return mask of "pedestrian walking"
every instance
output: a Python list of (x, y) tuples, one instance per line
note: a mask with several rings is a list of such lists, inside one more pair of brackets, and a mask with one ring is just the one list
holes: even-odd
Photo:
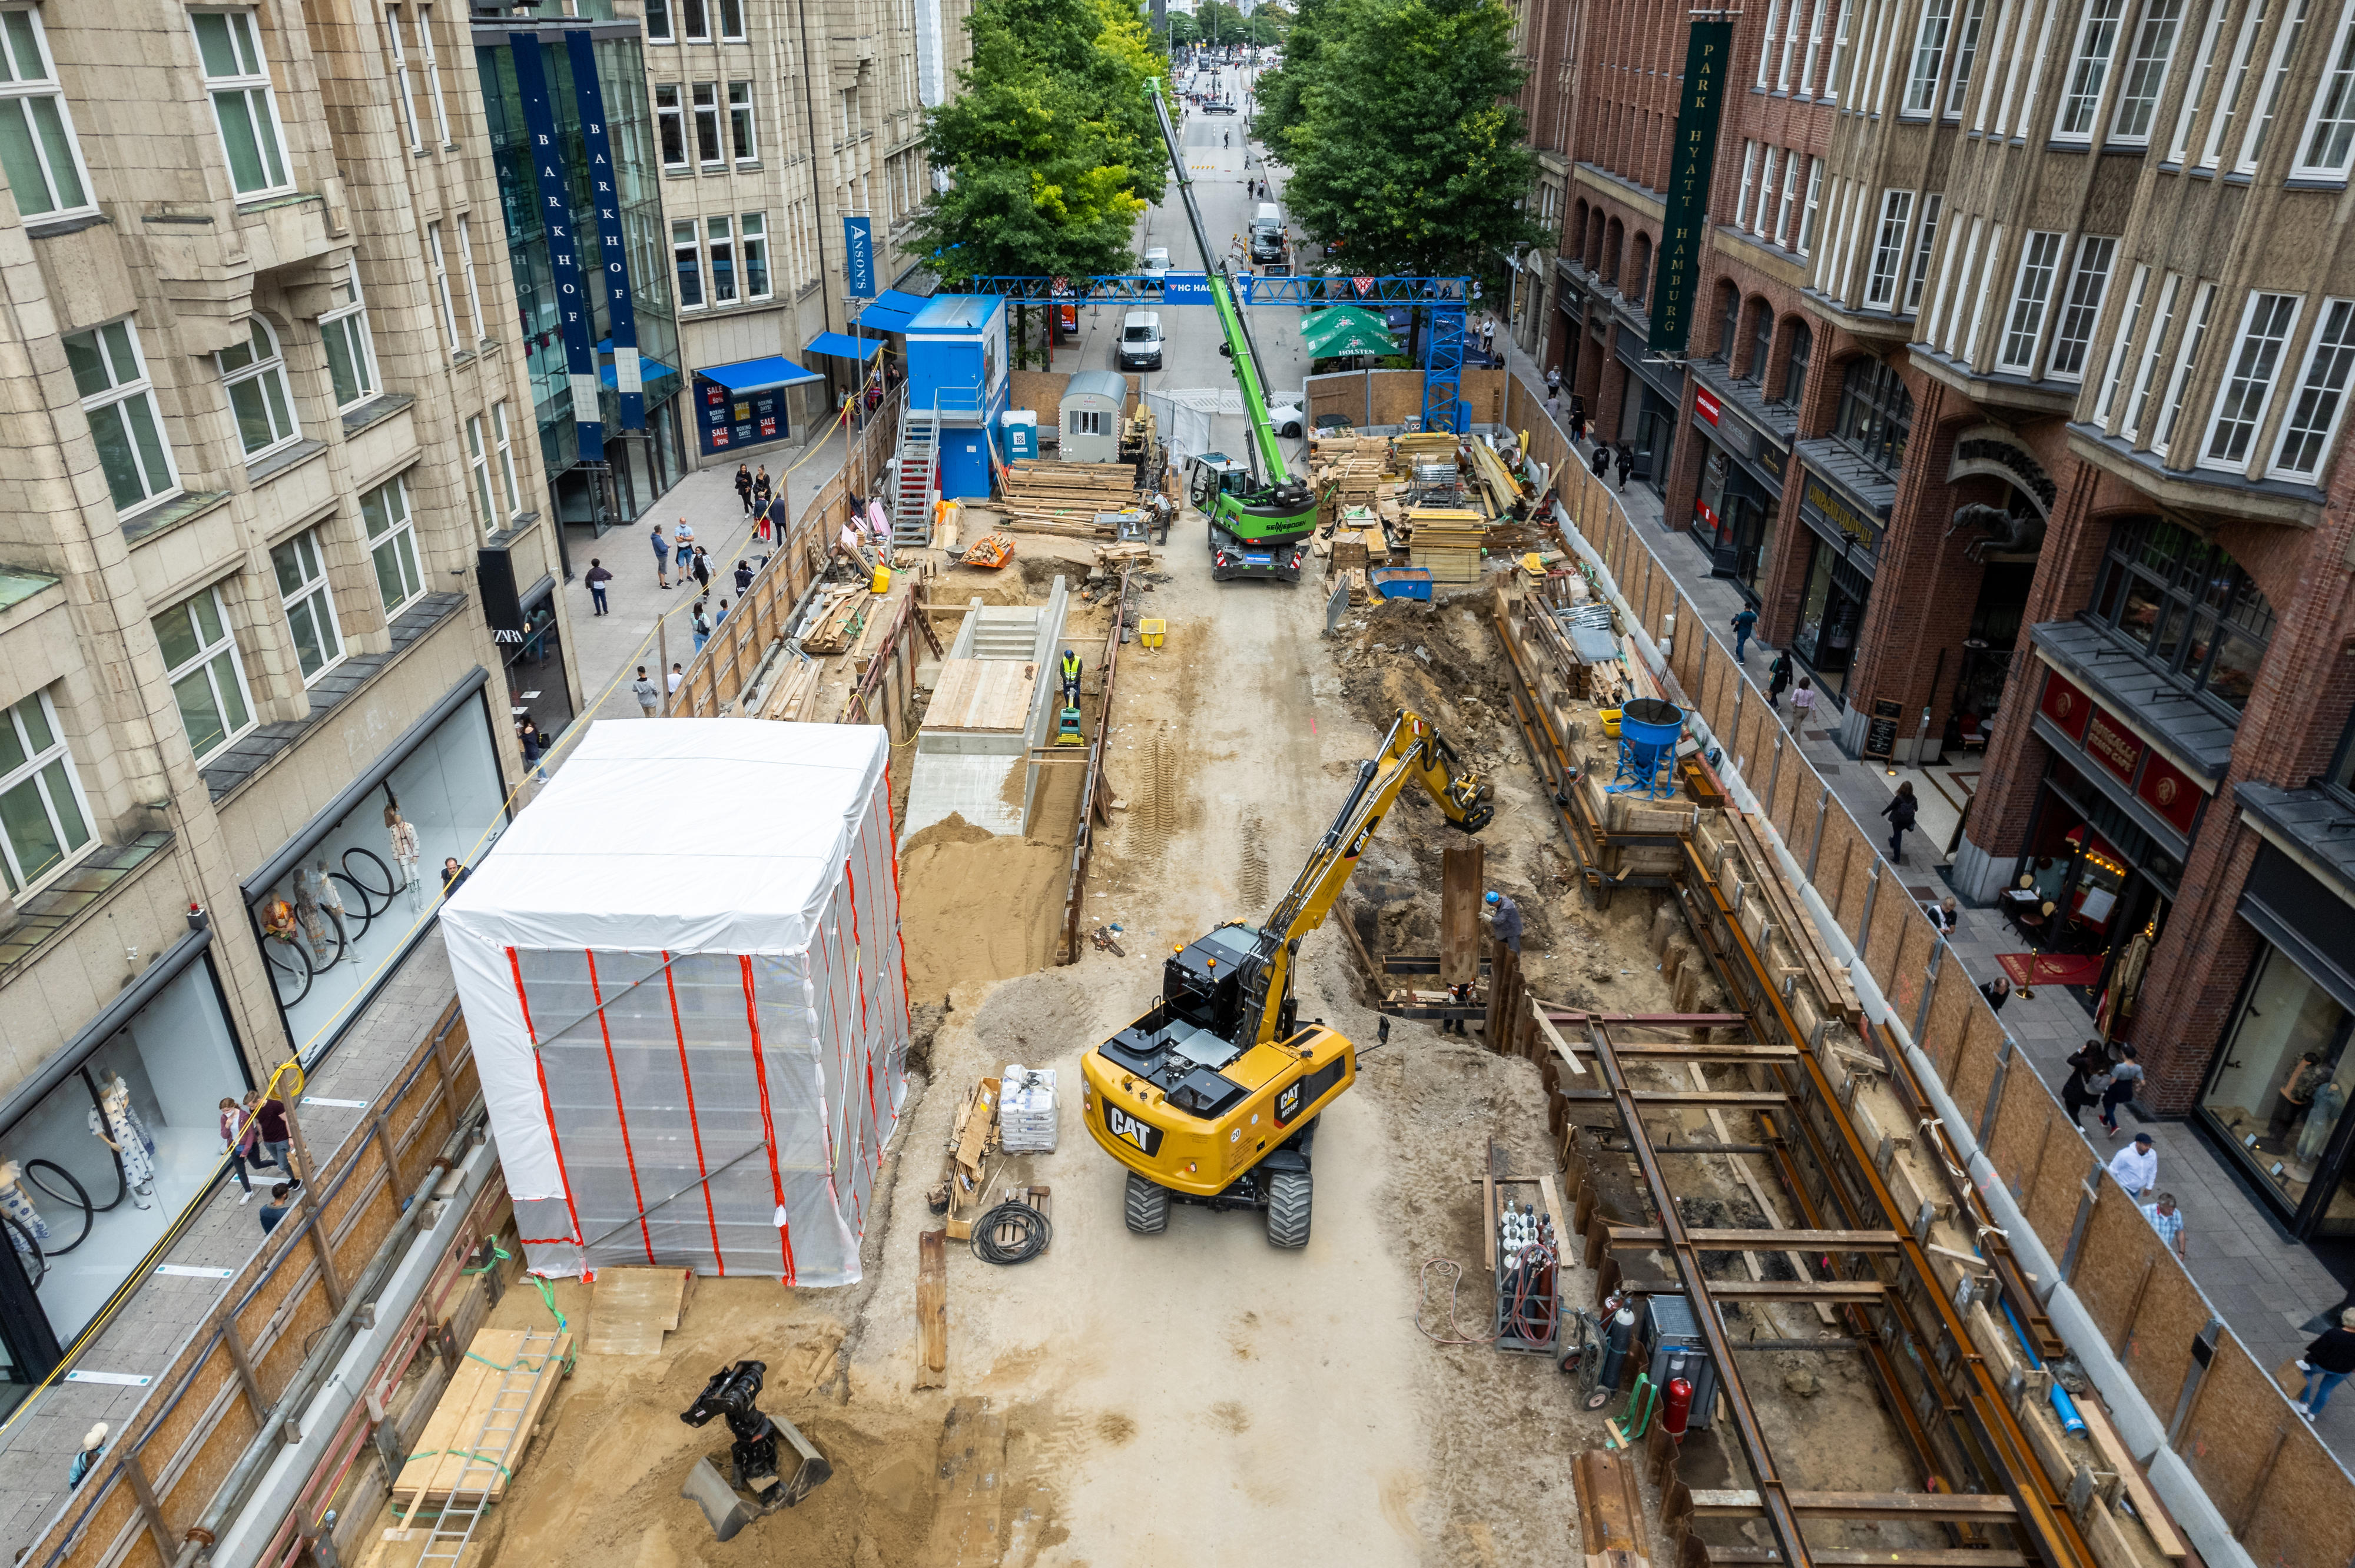
[(2122, 1058), (2111, 1069), (2111, 1082), (2103, 1093), (2101, 1118), (2109, 1137), (2115, 1138), (2119, 1130), (2116, 1116), (2118, 1107), (2134, 1098), (2146, 1072), (2137, 1059), (2137, 1049), (2129, 1044), (2118, 1046)]
[(302, 1173), (295, 1168), (291, 1153), (293, 1138), (286, 1104), (275, 1097), (261, 1100), (254, 1108), (256, 1126), (261, 1146), (269, 1158), (264, 1163), (278, 1170), (288, 1178), (292, 1187), (301, 1186)]
[(638, 666), (632, 689), (644, 715), (648, 718), (655, 716), (661, 699), (661, 694), (653, 682), (648, 679), (645, 666)]
[(1993, 980), (1978, 988), (1992, 1012), (1999, 1012), (2009, 999), (2011, 989), (2009, 978), (1998, 974)]
[(678, 519), (673, 532), (675, 556), (674, 564), (684, 583), (692, 562), (694, 550), (694, 530), (687, 518), (683, 516)]
[(2080, 1050), (2066, 1059), (2068, 1074), (2061, 1088), (2064, 1107), (2073, 1125), (2082, 1128), (2082, 1112), (2089, 1107), (2097, 1107), (2103, 1091), (2108, 1086), (2110, 1062), (2106, 1047), (2097, 1039), (2088, 1039)]
[(738, 597), (741, 598), (748, 592), (752, 583), (755, 573), (746, 559), (740, 558), (734, 570), (733, 578)]
[(1790, 730), (1796, 735), (1804, 722), (1811, 716), (1817, 697), (1812, 687), (1810, 677), (1801, 677), (1791, 695)]
[(2307, 1347), (2296, 1364), (2307, 1378), (2296, 1406), (2300, 1414), (2310, 1420), (2320, 1413), (2333, 1389), (2355, 1371), (2355, 1307), (2340, 1313), (2340, 1326), (2325, 1331)]
[(1781, 694), (1790, 686), (1794, 673), (1793, 661), (1787, 650), (1780, 652), (1769, 667), (1769, 681), (1768, 689), (1770, 706), (1779, 707)]
[(1545, 411), (1550, 421), (1559, 422), (1561, 410), (1558, 392), (1550, 392), (1545, 403)]
[(675, 699), (684, 680), (683, 668), (679, 662), (674, 661), (667, 677), (667, 687), (669, 694)]
[(712, 624), (707, 614), (707, 601), (698, 600), (692, 609), (690, 625), (693, 638), (693, 651), (698, 653), (704, 649), (711, 631)]
[(538, 731), (527, 720), (518, 729), (518, 739), (524, 763), (538, 782), (545, 782), (545, 775), (539, 769), (539, 762), (543, 750)]
[(592, 614), (601, 616), (608, 613), (607, 586), (613, 579), (613, 574), (602, 567), (600, 559), (592, 557), (590, 568), (584, 575), (584, 581), (592, 598)]
[(1481, 324), (1481, 344), (1483, 353), (1492, 366), (1495, 362), (1494, 344), (1497, 327), (1492, 315)]
[(703, 546), (698, 546), (695, 549), (691, 570), (699, 590), (708, 590), (712, 574), (707, 552)]
[(1624, 441), (1617, 443), (1615, 461), (1619, 491), (1624, 493), (1628, 480), (1636, 465), (1636, 460), (1631, 447)]
[(671, 556), (670, 543), (666, 537), (661, 524), (657, 523), (652, 526), (649, 536), (656, 562), (659, 587), (665, 590), (669, 590), (668, 570)]
[(1754, 633), (1758, 617), (1754, 609), (1746, 605), (1732, 618), (1730, 624), (1735, 635), (1737, 663), (1746, 664), (1746, 643)]
[(442, 870), (442, 880), (444, 897), (452, 896), (471, 875), (471, 869), (454, 856), (446, 857)]
[(1546, 374), (1546, 381), (1550, 393), (1559, 394), (1562, 378), (1560, 366), (1556, 365), (1549, 368)]
[(2180, 1259), (2184, 1255), (2184, 1220), (2172, 1193), (2161, 1192), (2152, 1204), (2140, 1206), (2144, 1214), (2160, 1236), (2163, 1244)]
[(2108, 1164), (2109, 1172), (2129, 1194), (2138, 1200), (2155, 1186), (2158, 1160), (2151, 1134), (2139, 1130), (2129, 1146), (2120, 1150)]
[(293, 1208), (290, 1200), (292, 1189), (289, 1183), (282, 1182), (273, 1185), (270, 1197), (271, 1201), (257, 1213), (262, 1232), (266, 1236), (272, 1232)]
[(1951, 937), (1958, 927), (1958, 902), (1952, 895), (1936, 904), (1923, 906), (1938, 935)]
[(755, 472), (752, 482), (752, 493), (755, 508), (765, 510), (772, 496), (772, 482), (763, 464)]
[(714, 625), (723, 622), (727, 615), (730, 606), (730, 601), (724, 599), (719, 602), (718, 609), (713, 619)]
[(751, 515), (754, 508), (753, 492), (754, 482), (749, 465), (740, 463), (733, 482), (745, 515)]
[(1892, 862), (1901, 865), (1903, 862), (1902, 841), (1904, 833), (1913, 828), (1917, 818), (1919, 806), (1910, 779), (1899, 783), (1896, 794), (1879, 814), (1888, 818), (1891, 824), (1889, 841), (1890, 854)]
[(1598, 440), (1593, 446), (1590, 465), (1593, 474), (1599, 480), (1606, 477), (1610, 462), (1611, 450), (1607, 442)]
[(232, 1171), (243, 1191), (240, 1204), (250, 1201), (255, 1193), (247, 1170), (258, 1144), (258, 1133), (252, 1118), (235, 1098), (224, 1097), (218, 1101), (219, 1133), (227, 1148), (226, 1154)]
[(76, 1489), (103, 1458), (109, 1429), (107, 1423), (97, 1423), (87, 1432), (69, 1467), (69, 1490)]

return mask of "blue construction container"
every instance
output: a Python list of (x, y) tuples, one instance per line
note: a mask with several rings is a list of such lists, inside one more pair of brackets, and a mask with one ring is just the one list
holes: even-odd
[(908, 323), (909, 415), (911, 429), (923, 428), (937, 411), (940, 427), (941, 495), (947, 499), (987, 499), (992, 496), (991, 444), (997, 418), (1009, 407), (1010, 385), (1006, 300), (993, 295), (943, 295), (932, 298)]

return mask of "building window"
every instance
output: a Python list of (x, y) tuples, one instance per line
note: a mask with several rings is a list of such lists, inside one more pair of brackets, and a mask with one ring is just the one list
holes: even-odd
[[(1768, 0), (1764, 26), (1762, 35), (1762, 46), (1754, 86), (1759, 90), (1765, 90), (1768, 87), (1779, 13), (1779, 0)], [(1794, 5), (1799, 1), (1792, 0)]]
[(438, 61), (432, 31), (432, 6), (420, 5), (415, 11), (415, 24), (421, 75), (427, 83), (437, 138), (445, 145), (452, 144), (446, 105), (438, 74)]
[(211, 99), (235, 190), (240, 196), (257, 196), (293, 189), (273, 94), (252, 11), (193, 13), (191, 18), (202, 64), (204, 85)]
[(2138, 264), (2135, 270), (2126, 312), (2118, 331), (2115, 335), (2095, 415), (2095, 424), (2107, 428), (2122, 385), (2129, 348), (2138, 327), (2146, 300), (2150, 272), (2147, 264)]
[(719, 126), (717, 83), (698, 83), (691, 88), (697, 152), (701, 164), (708, 168), (719, 165), (724, 162)]
[(198, 763), (202, 763), (251, 726), (251, 713), (239, 656), (217, 588), (206, 588), (153, 619), (151, 624), (157, 637), (186, 733)]
[(728, 87), (729, 118), (732, 154), (737, 164), (747, 164), (756, 161), (758, 156), (755, 111), (752, 97), (752, 84), (749, 82), (730, 82)]
[(2190, 324), (2170, 377), (2163, 413), (2151, 444), (2154, 451), (2164, 457), (2185, 404), (2190, 377), (2198, 359), (2211, 316), (2217, 287), (2214, 283), (2202, 283), (2196, 297)]
[(1742, 228), (1744, 217), (1750, 209), (1756, 167), (1757, 143), (1753, 141), (1745, 139), (1743, 145), (1743, 157), (1742, 173), (1732, 220), (1733, 228)]
[(1806, 43), (1797, 90), (1800, 97), (1807, 97), (1813, 93), (1817, 64), (1822, 46), (1828, 7), (1832, 0), (1814, 0)]
[(469, 302), (473, 330), (478, 339), (487, 338), (487, 320), (484, 313), (471, 241), (469, 218), (462, 214), (456, 220), (461, 269)]
[(1782, 188), (1774, 228), (1774, 243), (1780, 248), (1788, 249), (1791, 241), (1792, 222), (1797, 205), (1797, 181), (1799, 159), (1796, 152), (1786, 152), (1784, 163)]
[(655, 115), (663, 165), (667, 171), (685, 171), (688, 166), (679, 87), (675, 84), (657, 84), (655, 89)]
[(2345, 177), (2351, 150), (2355, 150), (2355, 0), (2350, 0), (2343, 14), (2317, 93), (2294, 174), (2312, 177)]
[(2202, 168), (2215, 168), (2221, 160), (2222, 147), (2243, 101), (2257, 38), (2264, 20), (2268, 0), (2255, 0), (2244, 17), (2224, 81), (2221, 100), (2212, 120), (2200, 164)]
[(480, 531), (486, 536), (498, 526), (482, 416), (474, 415), (466, 419), (468, 452)]
[(306, 686), (342, 659), (343, 650), (324, 563), (319, 529), (311, 529), (272, 548), (271, 557), (299, 666)]
[(741, 219), (741, 238), (745, 296), (751, 300), (762, 300), (772, 296), (764, 214), (744, 214)]
[[(2347, 1051), (2349, 1015), (2325, 986), (2307, 975), (2285, 950), (2261, 940), (2260, 954), (2226, 1033), (2200, 1103), (2252, 1179), (2274, 1189), (2275, 1202), (2294, 1213), (2309, 1201), (2313, 1183), (2335, 1180), (2324, 1171), (2329, 1143), (2355, 1086), (2355, 1052)], [(2328, 1195), (2328, 1207), (2336, 1211), (2343, 1202), (2343, 1189)]]
[(433, 222), (427, 225), (427, 241), (432, 285), (448, 350), (453, 356), (461, 351), (461, 339), (446, 266), (441, 223)]
[(1943, 113), (1944, 118), (1954, 121), (1960, 118), (1974, 69), (1981, 37), (1987, 0), (1970, 0), (1955, 50), (1955, 63)]
[(1101, 436), (1110, 433), (1108, 426), (1109, 412), (1105, 410), (1089, 410), (1073, 408), (1069, 415), (1069, 433)]
[(738, 42), (745, 41), (745, 33), (741, 0), (717, 0), (720, 23), (721, 37), (724, 41)]
[(1823, 175), (1823, 163), (1821, 157), (1810, 157), (1797, 249), (1798, 255), (1806, 256), (1811, 253), (1817, 231)]
[(709, 273), (712, 302), (716, 305), (735, 302), (738, 298), (731, 220), (726, 217), (714, 217), (708, 220)]
[(2213, 71), (2216, 49), (2225, 7), (2211, 6), (2201, 36), (2195, 69), (2189, 90), (2179, 105), (2178, 121), (2169, 144), (2168, 162), (2179, 164), (2187, 157), (2192, 122)]
[(368, 323), (356, 263), (347, 261), (334, 287), (335, 307), (320, 317), (320, 325), (337, 408), (347, 409), (377, 393), (378, 384)]
[(709, 42), (709, 32), (707, 10), (707, 0), (675, 0), (679, 14), (685, 42)]
[(2311, 477), (2318, 471), (2345, 408), (2345, 394), (2351, 367), (2355, 367), (2355, 301), (2326, 298), (2300, 379), (2298, 397), (2288, 416), (2275, 458), (2274, 471), (2288, 476)]
[(244, 453), (250, 459), (296, 440), (299, 434), (285, 380), (283, 362), (274, 334), (260, 316), (250, 318), (248, 340), (216, 355)]
[(673, 223), (673, 245), (679, 308), (685, 310), (703, 307), (704, 300), (695, 223), (691, 220), (680, 220)]
[(2267, 408), (2282, 351), (2298, 315), (2302, 296), (2251, 292), (2236, 347), (2228, 366), (2212, 419), (2200, 466), (2243, 467), (2252, 443)]
[(70, 753), (47, 692), (37, 692), (0, 713), (0, 867), (8, 895), (15, 898), (59, 870), (93, 841), (87, 806)]
[(1892, 480), (1900, 473), (1910, 427), (1913, 400), (1897, 372), (1881, 360), (1866, 355), (1850, 363), (1845, 374), (1833, 434), (1843, 444)]
[(2158, 387), (2156, 376), (2167, 336), (2172, 328), (2182, 275), (2169, 272), (2165, 278), (2156, 309), (2154, 324), (2144, 349), (2128, 401), (2128, 410), (2120, 432), (2131, 442), (2147, 425)]
[(2055, 339), (2047, 368), (2048, 376), (2070, 379), (2082, 379), (2086, 353), (2101, 312), (2117, 244), (2115, 238), (2086, 236), (2081, 238), (2072, 281), (2056, 324)]
[(1804, 320), (1795, 320), (1790, 330), (1789, 346), (1785, 357), (1785, 369), (1780, 389), (1771, 401), (1796, 408), (1804, 396), (1806, 379), (1811, 360), (1812, 345), (1812, 331)]
[(2099, 102), (2115, 49), (2119, 25), (2126, 0), (2087, 0), (2081, 19), (2068, 90), (2052, 132), (2056, 138), (2090, 140)]
[(2030, 231), (2027, 234), (2013, 294), (2013, 302), (1998, 362), (2005, 367), (2024, 370), (2031, 367), (2066, 235), (2053, 231)]
[(389, 619), (422, 592), (422, 574), (403, 481), (397, 477), (361, 496), (360, 507), (383, 608)]
[(1755, 213), (1749, 224), (1753, 233), (1763, 238), (1768, 231), (1768, 215), (1772, 209), (1775, 183), (1777, 149), (1768, 144), (1764, 146), (1758, 203)]
[(2235, 165), (2235, 173), (2254, 173), (2261, 157), (2264, 141), (2276, 111), (2288, 72), (2292, 57), (2308, 9), (2308, 0), (2296, 0), (2286, 24), (2276, 39), (2266, 76), (2259, 112), (2252, 125)]
[(164, 440), (134, 326), (126, 321), (64, 337), (67, 355), (117, 511), (127, 512), (176, 491), (179, 485)]
[(1846, 84), (1844, 79), (1849, 59), (1853, 14), (1857, 8), (1858, 0), (1838, 0), (1838, 9), (1832, 50), (1826, 73), (1823, 101), (1828, 103), (1837, 102)]
[(1906, 253), (1905, 245), (1914, 193), (1911, 191), (1886, 190), (1865, 298), (1866, 304), (1886, 308), (1893, 305)]
[(389, 48), (389, 58), (394, 80), (394, 96), (407, 136), (407, 141), (412, 152), (422, 152), (422, 141), (401, 34), (400, 7), (386, 8), (384, 18)]
[(2162, 91), (2180, 22), (2184, 0), (2145, 0), (2112, 125), (2111, 139), (2122, 143), (2147, 143), (2155, 110)]
[(61, 91), (37, 15), (27, 9), (0, 13), (0, 171), (5, 171), (20, 216), (27, 219), (92, 209), (86, 170), (81, 162), (67, 103)]
[(646, 37), (650, 42), (671, 43), (677, 41), (673, 27), (670, 0), (645, 0), (645, 22)]
[(520, 494), (514, 461), (506, 403), (501, 400), (492, 406), (492, 426), (496, 452), (498, 474), (506, 515), (511, 519), (522, 512)]
[(2165, 674), (2171, 683), (2235, 716), (2245, 707), (2274, 627), (2275, 614), (2254, 581), (2224, 550), (2155, 516), (2126, 520), (2115, 527), (2089, 615)]
[(1774, 314), (1769, 302), (1761, 296), (1753, 300), (1753, 330), (1745, 379), (1763, 387), (1770, 364), (1770, 351), (1774, 324)]
[(1913, 62), (1903, 103), (1904, 113), (1927, 116), (1936, 105), (1937, 90), (1944, 65), (1955, 0), (1923, 0), (1913, 54)]
[(1729, 281), (1720, 284), (1721, 326), (1718, 340), (1718, 356), (1731, 371), (1734, 368), (1742, 298), (1735, 284)]
[(1917, 313), (1927, 284), (1930, 264), (1934, 249), (1943, 202), (1943, 194), (1931, 194), (1924, 198), (1923, 219), (1914, 248), (1914, 255), (1902, 309), (1908, 313)]

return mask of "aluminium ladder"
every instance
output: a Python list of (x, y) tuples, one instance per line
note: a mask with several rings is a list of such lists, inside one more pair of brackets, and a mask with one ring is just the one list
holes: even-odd
[(937, 492), (936, 461), (940, 448), (940, 414), (937, 397), (930, 408), (917, 408), (911, 398), (902, 404), (896, 489), (891, 500), (892, 538), (895, 547), (918, 549), (929, 546), (932, 536), (932, 502)]
[(540, 1383), (551, 1369), (560, 1333), (527, 1330), (512, 1362), (502, 1370), (488, 1409), (431, 1531), (417, 1568), (436, 1563), (456, 1568), (491, 1500), (490, 1491), (502, 1473), (512, 1476), (510, 1466), (528, 1436), (522, 1425), (533, 1404)]

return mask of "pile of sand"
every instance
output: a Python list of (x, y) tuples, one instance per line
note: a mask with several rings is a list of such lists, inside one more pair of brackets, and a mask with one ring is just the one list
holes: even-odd
[(1061, 845), (991, 833), (954, 813), (911, 836), (902, 849), (900, 879), (900, 912), (911, 999), (919, 1002), (935, 1002), (961, 987), (982, 985), (1045, 968), (1055, 962), (1068, 884), (1070, 851)]

